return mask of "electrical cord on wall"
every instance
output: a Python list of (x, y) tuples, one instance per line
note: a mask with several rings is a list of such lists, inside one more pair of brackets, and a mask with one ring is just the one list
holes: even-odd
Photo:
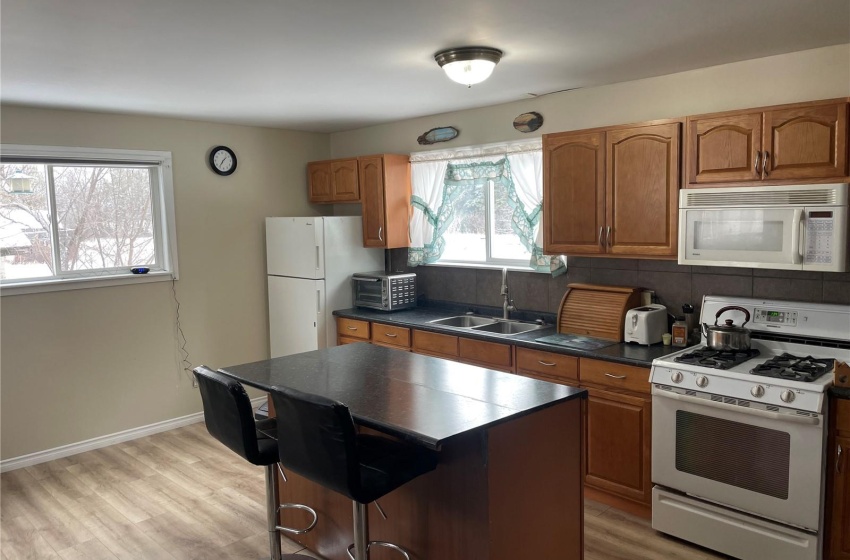
[(181, 355), (181, 362), (184, 371), (188, 373), (192, 381), (192, 386), (196, 387), (196, 381), (193, 374), (193, 365), (189, 358), (189, 354), (186, 349), (187, 341), (180, 324), (180, 304), (177, 298), (175, 280), (172, 276), (172, 289), (173, 295), (176, 305), (176, 315), (177, 341)]

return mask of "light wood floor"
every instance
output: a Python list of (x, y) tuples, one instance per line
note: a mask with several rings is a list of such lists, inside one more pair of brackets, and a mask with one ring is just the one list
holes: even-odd
[[(201, 422), (190, 426), (0, 475), (0, 553), (4, 560), (31, 559), (100, 560), (180, 560), (185, 559), (250, 560), (268, 557), (267, 533), (265, 529), (263, 468), (252, 466), (210, 437)], [(654, 532), (645, 520), (595, 502), (587, 502), (585, 516), (586, 560), (704, 560), (724, 557)], [(284, 539), (284, 553), (310, 554), (295, 543)]]

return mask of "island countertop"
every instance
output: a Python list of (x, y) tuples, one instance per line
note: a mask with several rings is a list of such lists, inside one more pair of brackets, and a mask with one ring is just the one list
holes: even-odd
[(361, 343), (340, 346), (245, 364), (225, 367), (218, 370), (249, 386), (268, 391), (275, 386), (286, 387), (331, 398), (347, 404), (356, 423), (435, 449), (451, 438), (471, 431), (484, 429), (552, 405), (587, 395), (584, 390), (432, 357)]

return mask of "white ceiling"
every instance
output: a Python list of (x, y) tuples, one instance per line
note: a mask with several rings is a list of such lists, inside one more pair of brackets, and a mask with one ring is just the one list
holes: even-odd
[[(385, 122), (524, 99), (532, 94), (625, 81), (794, 51), (850, 42), (850, 2), (844, 0), (503, 0), (2, 0), (0, 27), (0, 102), (166, 116), (324, 132), (342, 131)], [(436, 50), (463, 45), (493, 46), (506, 52), (490, 80), (469, 89), (448, 80), (432, 58)]]

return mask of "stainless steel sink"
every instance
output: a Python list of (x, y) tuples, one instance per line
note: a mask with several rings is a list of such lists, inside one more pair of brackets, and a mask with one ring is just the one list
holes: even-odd
[(529, 331), (541, 329), (546, 327), (545, 325), (526, 323), (507, 320), (509, 321), (500, 321), (492, 324), (475, 327), (471, 330), (482, 332), (486, 332), (509, 335), (517, 334)]
[(430, 321), (431, 324), (454, 327), (468, 328), (491, 325), (497, 322), (496, 320), (488, 317), (475, 316), (469, 315), (465, 315), (461, 316), (456, 316)]

